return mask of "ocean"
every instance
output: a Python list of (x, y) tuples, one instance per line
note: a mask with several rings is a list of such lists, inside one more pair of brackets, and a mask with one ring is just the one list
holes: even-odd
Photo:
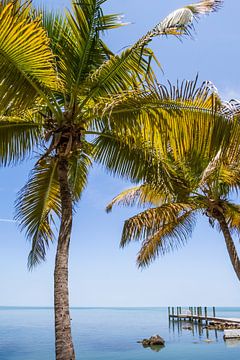
[[(208, 332), (196, 325), (192, 330), (183, 329), (181, 324), (175, 323), (169, 323), (166, 308), (75, 308), (71, 310), (73, 335), (76, 353), (78, 360), (159, 360), (238, 360), (240, 356), (240, 341), (223, 341), (223, 332), (213, 330)], [(53, 309), (47, 308), (20, 308), (0, 307), (0, 360), (54, 360), (54, 322)], [(136, 341), (158, 334), (166, 340), (165, 347), (156, 349), (144, 348)], [(240, 308), (216, 308), (216, 316), (240, 318)]]

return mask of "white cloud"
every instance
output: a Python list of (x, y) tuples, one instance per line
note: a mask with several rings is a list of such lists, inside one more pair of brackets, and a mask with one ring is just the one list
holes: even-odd
[(12, 219), (0, 219), (0, 222), (6, 222), (13, 223), (17, 223), (17, 221)]

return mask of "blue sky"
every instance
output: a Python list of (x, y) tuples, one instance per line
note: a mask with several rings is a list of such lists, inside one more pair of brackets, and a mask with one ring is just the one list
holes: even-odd
[[(135, 264), (136, 255), (139, 248), (136, 243), (123, 250), (119, 250), (119, 241), (124, 220), (138, 210), (118, 208), (110, 215), (104, 212), (105, 206), (109, 200), (129, 185), (121, 180), (108, 176), (100, 167), (95, 167), (90, 174), (89, 183), (74, 219), (74, 227), (71, 246), (70, 267), (70, 297), (72, 306), (147, 306), (180, 305), (240, 305), (240, 286), (229, 261), (222, 236), (210, 228), (206, 220), (200, 219), (192, 237), (186, 247), (157, 261), (144, 271), (138, 270)], [(193, 79), (198, 72), (201, 81), (207, 79), (213, 81), (224, 98), (240, 98), (239, 71), (239, 19), (240, 3), (236, 0), (226, 0), (223, 9), (217, 13), (204, 18), (197, 24), (194, 40), (186, 39), (182, 42), (172, 38), (154, 40), (152, 46), (165, 72), (158, 72), (159, 82), (187, 79)], [(32, 272), (28, 272), (26, 265), (28, 252), (30, 248), (23, 235), (19, 233), (16, 223), (0, 220), (0, 233), (1, 253), (0, 270), (1, 286), (0, 305), (9, 305), (51, 306), (53, 302), (53, 273), (55, 245), (49, 251), (47, 261)], [(107, 12), (125, 13), (125, 21), (132, 22), (129, 26), (112, 32), (105, 39), (115, 52), (132, 43), (157, 23), (171, 11), (189, 2), (182, 0), (161, 1), (157, 0), (110, 0), (105, 7)], [(35, 158), (31, 158), (24, 164), (16, 168), (0, 169), (0, 219), (12, 219), (14, 209), (13, 204), (17, 192), (26, 180)], [(69, 3), (65, 1), (50, 0), (45, 2), (56, 8)]]

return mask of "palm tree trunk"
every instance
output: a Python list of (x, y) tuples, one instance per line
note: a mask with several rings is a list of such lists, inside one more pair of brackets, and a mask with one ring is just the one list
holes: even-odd
[(235, 272), (239, 280), (240, 280), (240, 262), (237, 251), (235, 247), (235, 245), (229, 230), (228, 225), (225, 218), (223, 214), (220, 214), (217, 219), (219, 223), (220, 227), (225, 239), (225, 242), (230, 258), (232, 264)]
[(71, 322), (69, 308), (68, 279), (68, 269), (69, 247), (72, 225), (72, 199), (71, 192), (69, 188), (68, 177), (68, 163), (66, 159), (60, 158), (58, 166), (58, 174), (60, 187), (61, 203), (61, 222), (55, 263), (54, 282), (54, 295), (55, 317), (55, 336), (56, 356), (56, 360), (75, 360), (75, 356), (71, 332)]

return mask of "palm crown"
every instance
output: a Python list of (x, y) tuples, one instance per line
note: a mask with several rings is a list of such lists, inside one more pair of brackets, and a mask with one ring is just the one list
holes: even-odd
[[(223, 234), (233, 267), (240, 280), (240, 262), (232, 236), (235, 232), (238, 236), (240, 232), (240, 206), (229, 199), (239, 190), (240, 182), (239, 149), (239, 104), (233, 102), (229, 104), (221, 105), (217, 112), (219, 116), (209, 121), (205, 118), (194, 123), (194, 128), (185, 116), (178, 124), (178, 133), (172, 125), (171, 118), (167, 125), (171, 127), (171, 136), (163, 148), (161, 140), (158, 147), (156, 140), (154, 150), (145, 143), (145, 139), (140, 138), (139, 143), (145, 144), (145, 150), (148, 156), (142, 154), (144, 145), (136, 150), (142, 161), (142, 184), (124, 191), (113, 199), (106, 211), (111, 211), (114, 205), (135, 206), (143, 207), (144, 211), (125, 221), (121, 242), (122, 247), (132, 241), (141, 241), (141, 247), (137, 260), (140, 267), (149, 265), (156, 258), (186, 243), (193, 231), (198, 214), (207, 216), (211, 225), (216, 225)], [(179, 144), (179, 131), (181, 135)], [(220, 115), (225, 114), (223, 119)]]

